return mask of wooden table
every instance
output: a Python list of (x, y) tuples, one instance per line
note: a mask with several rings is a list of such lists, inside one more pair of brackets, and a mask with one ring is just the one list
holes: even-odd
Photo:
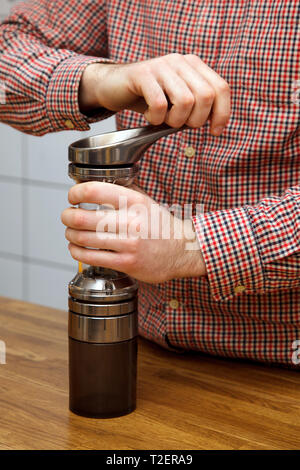
[(124, 417), (107, 420), (96, 420), (79, 417), (68, 411), (67, 334), (67, 316), (66, 312), (0, 297), (0, 340), (5, 341), (7, 350), (6, 365), (0, 365), (0, 449), (148, 449), (152, 450), (189, 449), (297, 449), (300, 445), (300, 374), (296, 371), (193, 354), (181, 355), (169, 352), (145, 340), (140, 340), (139, 359), (138, 406), (135, 412)]

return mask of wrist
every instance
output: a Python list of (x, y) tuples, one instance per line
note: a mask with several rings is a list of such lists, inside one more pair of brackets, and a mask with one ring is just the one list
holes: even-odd
[(177, 261), (175, 271), (173, 278), (196, 277), (207, 275), (205, 263), (197, 236), (195, 232), (193, 222), (189, 219), (185, 219), (182, 224), (182, 230), (183, 232), (182, 237), (179, 241), (179, 249), (177, 253)]
[(101, 91), (99, 94), (99, 88), (101, 84), (102, 79), (103, 69), (106, 69), (107, 64), (93, 63), (87, 66), (84, 71), (82, 75), (79, 90), (79, 94), (78, 98), (80, 111), (84, 114), (86, 114), (104, 106), (103, 106), (99, 97), (101, 95)]

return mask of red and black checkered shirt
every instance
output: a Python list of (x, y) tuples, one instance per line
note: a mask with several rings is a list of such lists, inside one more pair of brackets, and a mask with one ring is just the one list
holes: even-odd
[[(6, 85), (7, 103), (0, 107), (0, 120), (22, 131), (37, 135), (68, 129), (71, 120), (76, 130), (89, 130), (89, 123), (113, 114), (104, 110), (92, 120), (81, 114), (78, 105), (78, 88), (84, 68), (93, 61), (134, 62), (175, 52), (196, 54), (229, 83), (232, 95), (232, 118), (221, 137), (212, 137), (206, 124), (200, 129), (186, 130), (159, 141), (150, 148), (142, 159), (139, 185), (158, 202), (168, 204), (204, 204), (204, 216), (193, 216), (198, 235), (203, 237), (203, 253), (208, 273), (206, 277), (180, 279), (156, 285), (140, 284), (139, 321), (140, 333), (166, 347), (202, 351), (206, 353), (292, 365), (294, 341), (300, 340), (300, 125), (300, 4), (299, 0), (222, 0), (215, 2), (208, 0), (141, 0), (39, 0), (19, 4), (0, 28), (0, 78)], [(146, 122), (142, 115), (128, 110), (116, 114), (119, 128), (143, 126)], [(196, 150), (185, 152), (188, 146)]]

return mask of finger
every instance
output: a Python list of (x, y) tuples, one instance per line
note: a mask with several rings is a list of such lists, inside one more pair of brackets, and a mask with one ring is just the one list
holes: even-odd
[(172, 104), (170, 109), (166, 115), (165, 122), (172, 127), (181, 127), (187, 120), (191, 112), (194, 105), (194, 98), (191, 91), (184, 81), (169, 65), (165, 64), (160, 71), (158, 76), (158, 80)]
[(211, 115), (211, 121), (210, 125), (211, 131), (214, 135), (220, 135), (229, 121), (231, 112), (230, 95), (230, 89), (228, 83), (213, 70), (203, 62), (195, 55), (190, 54), (184, 56), (185, 60), (204, 78), (206, 79), (209, 84), (213, 87), (215, 94)]
[(122, 254), (109, 251), (94, 250), (90, 250), (86, 248), (80, 247), (71, 243), (70, 242), (69, 248), (71, 255), (74, 259), (88, 265), (97, 266), (113, 269), (118, 271), (122, 271), (123, 262)]
[(141, 194), (131, 189), (121, 186), (103, 182), (87, 182), (74, 185), (69, 191), (68, 197), (70, 204), (75, 205), (82, 203), (89, 203), (102, 205), (103, 204), (108, 204), (117, 209), (123, 204), (127, 203), (129, 205), (142, 203), (145, 199), (141, 195)]
[(135, 191), (139, 192), (144, 195), (147, 196), (147, 193), (135, 183), (130, 184), (132, 185), (126, 186), (129, 188)]
[(96, 231), (97, 225), (103, 216), (103, 214), (99, 211), (93, 211), (77, 208), (69, 208), (64, 210), (61, 216), (62, 223), (66, 226), (77, 230)]
[(116, 211), (112, 210), (104, 211), (93, 211), (77, 208), (69, 208), (63, 211), (61, 218), (62, 221), (65, 226), (71, 229), (85, 231), (91, 231), (99, 233), (118, 233), (123, 236), (127, 234), (127, 224), (137, 217), (135, 211), (128, 210)]
[(89, 248), (93, 248), (106, 250), (121, 251), (124, 249), (124, 240), (120, 240), (118, 234), (112, 233), (100, 233), (92, 231), (81, 231), (67, 228), (65, 232), (65, 236), (67, 240), (73, 244), (84, 247)]
[(184, 67), (178, 67), (178, 74), (183, 78), (193, 94), (195, 102), (190, 115), (186, 123), (190, 127), (194, 128), (201, 127), (208, 119), (210, 115), (214, 102), (215, 97), (215, 93), (214, 89), (207, 80), (200, 75), (188, 62), (185, 62)]
[(130, 185), (126, 187), (129, 188), (137, 192), (138, 192), (147, 198), (148, 202), (153, 203), (151, 204), (156, 204), (156, 202), (151, 198), (150, 197), (146, 192), (135, 183), (133, 183)]
[(157, 125), (162, 124), (165, 120), (168, 109), (168, 103), (165, 95), (163, 90), (157, 81), (153, 74), (146, 74), (142, 79), (141, 86), (141, 92), (148, 106), (148, 108), (144, 113), (145, 118), (153, 125)]

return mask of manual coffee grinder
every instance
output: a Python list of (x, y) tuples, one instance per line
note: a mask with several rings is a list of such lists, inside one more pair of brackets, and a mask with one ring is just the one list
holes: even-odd
[[(98, 418), (110, 418), (128, 414), (136, 408), (137, 343), (138, 326), (137, 321), (137, 282), (125, 274), (101, 267), (83, 265), (79, 262), (79, 271), (69, 285), (69, 400), (70, 410), (79, 415)], [(138, 173), (138, 161), (151, 144), (162, 137), (183, 129), (171, 128), (165, 125), (157, 126), (150, 125), (145, 127), (112, 132), (90, 137), (77, 141), (69, 146), (69, 176), (78, 183), (90, 181), (107, 182), (127, 186), (131, 184)], [(93, 210), (99, 208), (85, 203), (82, 208)]]

